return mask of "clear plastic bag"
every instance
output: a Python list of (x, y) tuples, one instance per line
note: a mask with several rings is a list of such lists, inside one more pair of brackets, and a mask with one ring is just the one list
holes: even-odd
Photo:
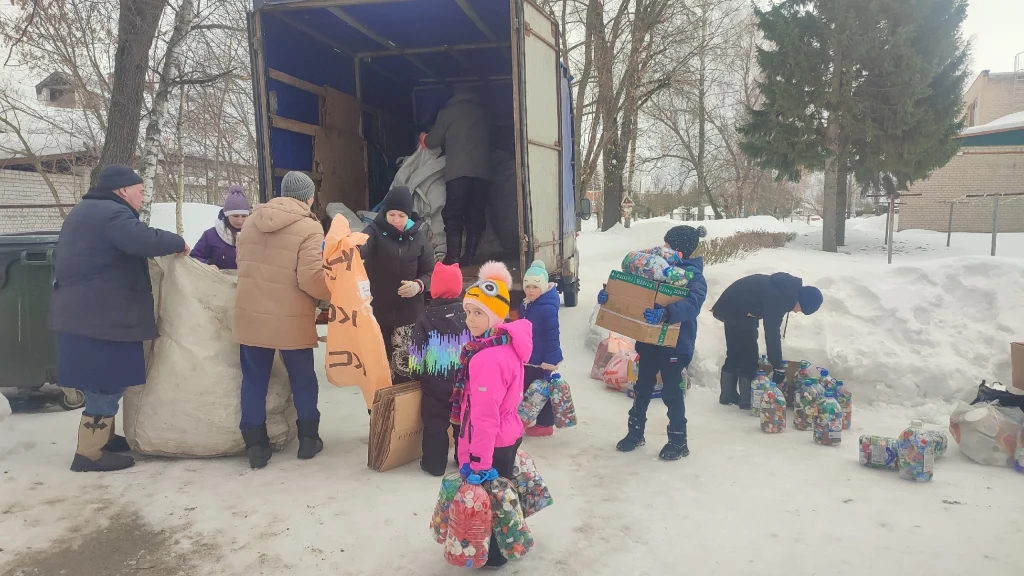
[(535, 425), (540, 412), (548, 401), (551, 395), (551, 383), (544, 379), (538, 379), (530, 384), (518, 409), (519, 416), (525, 426), (529, 427)]
[(949, 430), (962, 452), (977, 463), (985, 465), (1008, 467), (1012, 466), (1017, 455), (1018, 439), (1024, 418), (1024, 413), (1018, 408), (1000, 406), (996, 403), (982, 403), (971, 405), (961, 402), (950, 416)]
[(521, 506), (518, 492), (512, 482), (507, 479), (499, 477), (495, 480), (485, 484), (491, 498), (492, 520), (492, 529), (500, 552), (507, 559), (515, 559), (524, 557), (534, 545), (534, 540), (530, 531), (525, 522), (525, 518)]
[(434, 511), (431, 518), (430, 527), (432, 535), (438, 544), (445, 544), (447, 537), (449, 522), (449, 513), (451, 504), (454, 498), (455, 494), (462, 482), (461, 474), (457, 471), (446, 474), (442, 479), (440, 489)]
[(554, 374), (550, 383), (550, 398), (554, 414), (555, 424), (555, 428), (568, 428), (576, 426), (577, 422), (577, 417), (569, 386), (567, 382), (557, 374)]
[(447, 562), (456, 567), (479, 568), (487, 562), (492, 526), (492, 515), (490, 494), (481, 486), (469, 484), (463, 481), (455, 493), (449, 511), (448, 530), (444, 546), (444, 555)]
[(517, 452), (513, 473), (524, 517), (528, 518), (547, 507), (553, 504), (553, 499), (543, 479), (537, 470), (534, 460), (523, 449)]

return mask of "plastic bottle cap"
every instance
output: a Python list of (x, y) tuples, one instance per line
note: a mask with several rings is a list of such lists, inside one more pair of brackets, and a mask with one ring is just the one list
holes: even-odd
[(913, 419), (910, 424), (911, 424), (911, 427), (918, 428), (923, 427), (923, 421), (919, 419)]
[(829, 375), (829, 371), (827, 369), (819, 368), (821, 377), (823, 378), (828, 376)]

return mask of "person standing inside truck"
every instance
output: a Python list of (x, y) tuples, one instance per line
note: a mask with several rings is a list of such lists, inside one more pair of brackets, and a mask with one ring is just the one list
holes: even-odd
[(763, 322), (768, 360), (774, 368), (773, 379), (777, 385), (785, 381), (781, 341), (781, 327), (785, 316), (791, 311), (812, 314), (819, 309), (823, 301), (822, 293), (814, 286), (803, 286), (802, 279), (783, 272), (778, 272), (771, 275), (755, 274), (737, 280), (726, 289), (712, 308), (713, 316), (724, 323), (726, 346), (726, 357), (721, 372), (720, 405), (737, 404), (741, 410), (750, 410), (751, 384), (758, 372), (758, 324)]
[(78, 472), (121, 470), (135, 465), (124, 437), (115, 434), (115, 418), (120, 400), (126, 389), (147, 382), (143, 341), (158, 339), (148, 258), (189, 253), (189, 247), (179, 235), (152, 228), (140, 220), (139, 211), (144, 203), (142, 178), (126, 165), (108, 165), (101, 170), (97, 182), (67, 216), (59, 236), (54, 267), (53, 293), (50, 304), (50, 324), (55, 333), (58, 359), (58, 379), (61, 386), (81, 390), (85, 397), (85, 407), (78, 431), (78, 444), (70, 470)]
[[(457, 85), (452, 97), (438, 115), (431, 132), (421, 136), (421, 145), (428, 148), (444, 148), (446, 160), (444, 175), (446, 186), (446, 201), (442, 213), (446, 237), (447, 251), (444, 263), (448, 265), (458, 262), (463, 267), (474, 264), (478, 247), (486, 225), (486, 209), (488, 188), (491, 180), (490, 161), (490, 123), (489, 116), (479, 96), (471, 86)], [(463, 252), (463, 233), (465, 233), (465, 244)]]
[(242, 372), (240, 429), (250, 466), (254, 469), (265, 467), (272, 455), (266, 423), (266, 401), (272, 368), (278, 351), (287, 371), (297, 416), (299, 446), (297, 454), (298, 459), (311, 459), (324, 448), (319, 434), (318, 381), (314, 366), (314, 350), (319, 344), (315, 321), (317, 302), (331, 299), (324, 274), (323, 253), (324, 236), (322, 228), (311, 209), (314, 200), (315, 184), (306, 174), (292, 171), (285, 175), (280, 185), (281, 195), (257, 207), (245, 222), (237, 244), (238, 279), (233, 334), (240, 347), (240, 363)]
[[(679, 253), (681, 266), (693, 270), (694, 276), (687, 282), (688, 296), (663, 308), (657, 304), (643, 313), (646, 321), (650, 325), (680, 324), (679, 336), (675, 348), (639, 342), (635, 346), (638, 354), (638, 379), (634, 387), (634, 403), (628, 414), (628, 433), (615, 447), (622, 452), (630, 452), (645, 445), (645, 430), (647, 410), (660, 373), (663, 384), (662, 398), (667, 408), (669, 420), (667, 431), (668, 441), (659, 454), (660, 459), (670, 461), (678, 460), (689, 455), (684, 397), (686, 385), (681, 372), (692, 362), (697, 332), (697, 319), (706, 297), (707, 284), (703, 274), (703, 258), (693, 256), (700, 238), (706, 236), (706, 229), (683, 225), (669, 229), (664, 238), (666, 247)], [(603, 288), (599, 293), (598, 302), (602, 305), (608, 301), (609, 295)]]

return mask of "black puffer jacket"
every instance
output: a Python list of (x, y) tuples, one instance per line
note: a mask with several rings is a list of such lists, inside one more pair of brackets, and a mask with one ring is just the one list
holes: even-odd
[(472, 339), (466, 324), (466, 318), (461, 299), (435, 299), (430, 302), (414, 326), (409, 354), (410, 362), (410, 375), (420, 380), (424, 394), (441, 403), (447, 403), (451, 396), (458, 370), (460, 354), (464, 345)]
[(793, 310), (798, 301), (798, 295), (802, 285), (802, 279), (782, 272), (769, 275), (755, 274), (737, 280), (725, 290), (712, 308), (714, 317), (727, 324), (734, 324), (763, 321), (767, 353), (769, 362), (776, 367), (782, 366), (781, 327), (785, 315)]
[[(404, 231), (399, 231), (387, 222), (385, 212), (381, 211), (374, 220), (362, 231), (369, 236), (367, 243), (360, 247), (360, 255), (364, 260), (371, 285), (374, 313), (380, 326), (395, 327), (413, 324), (424, 310), (424, 292), (429, 289), (430, 278), (435, 262), (432, 251), (428, 246), (426, 234), (420, 232), (422, 224), (413, 216), (414, 226)], [(397, 294), (403, 280), (410, 281), (421, 281), (422, 292), (413, 298), (402, 298)]]

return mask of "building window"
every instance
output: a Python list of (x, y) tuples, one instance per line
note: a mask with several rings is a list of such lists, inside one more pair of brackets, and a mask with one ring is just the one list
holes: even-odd
[(968, 108), (967, 127), (974, 127), (977, 123), (978, 100), (976, 97), (971, 103)]

